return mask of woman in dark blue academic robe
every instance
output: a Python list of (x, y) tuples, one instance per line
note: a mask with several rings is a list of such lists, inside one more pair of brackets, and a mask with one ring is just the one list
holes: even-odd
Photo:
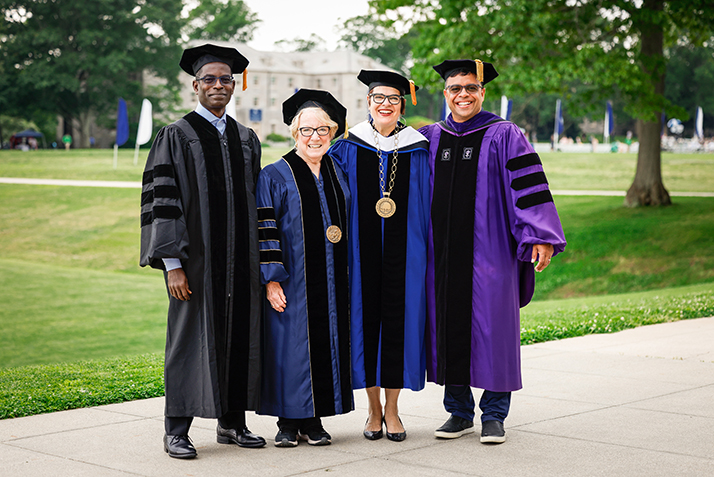
[(330, 445), (331, 437), (324, 429), (320, 418), (350, 412), (353, 406), (350, 360), (347, 225), (350, 197), (344, 175), (327, 154), (331, 139), (345, 129), (346, 110), (327, 92), (301, 89), (283, 104), (284, 120), (290, 127), (297, 146), (278, 161), (264, 168), (259, 176), (256, 192), (259, 218), (261, 279), (266, 288), (264, 323), (264, 355), (260, 413), (279, 416), (275, 445), (279, 447), (295, 447), (301, 438), (312, 445)]

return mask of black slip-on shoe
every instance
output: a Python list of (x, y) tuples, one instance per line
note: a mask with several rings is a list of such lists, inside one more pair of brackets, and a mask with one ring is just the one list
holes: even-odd
[[(369, 440), (378, 440), (382, 438), (383, 436), (383, 429), (381, 428), (377, 431), (373, 431), (367, 430), (367, 425), (369, 421), (369, 417), (365, 424), (365, 428), (363, 432), (364, 437)], [(380, 423), (381, 425), (381, 420)]]
[[(405, 429), (403, 432), (395, 433), (390, 433), (386, 424), (386, 420), (383, 419), (384, 427), (387, 429), (386, 434), (388, 439), (392, 441), (399, 442), (404, 441), (406, 438), (407, 433)], [(399, 419), (400, 423), (403, 428), (403, 424), (400, 418)]]
[(474, 431), (474, 426), (473, 422), (455, 415), (451, 415), (449, 419), (439, 428), (435, 432), (435, 437), (447, 439), (452, 439), (460, 437), (466, 434), (473, 433)]
[(191, 459), (196, 457), (197, 453), (188, 435), (165, 435), (163, 440), (165, 452), (172, 458), (187, 459)]
[(506, 438), (503, 423), (495, 420), (490, 420), (482, 423), (482, 430), (480, 440), (481, 443), (488, 444), (499, 444), (505, 442)]

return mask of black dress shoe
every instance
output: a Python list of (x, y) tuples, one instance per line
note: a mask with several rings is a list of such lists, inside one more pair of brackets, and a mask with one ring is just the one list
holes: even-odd
[(246, 426), (240, 431), (233, 429), (224, 429), (218, 423), (217, 428), (217, 442), (221, 444), (235, 444), (242, 447), (251, 448), (259, 448), (266, 445), (265, 439), (250, 432)]
[(505, 442), (506, 439), (505, 434), (503, 423), (499, 421), (493, 420), (489, 420), (482, 423), (482, 431), (480, 441), (482, 443), (499, 444)]
[(168, 453), (170, 457), (184, 459), (191, 459), (196, 457), (197, 453), (188, 436), (189, 435), (165, 435), (163, 440), (164, 444), (164, 450)]
[(365, 424), (365, 428), (363, 432), (364, 437), (368, 439), (369, 440), (377, 440), (382, 438), (383, 436), (383, 431), (381, 427), (379, 431), (373, 431), (367, 430), (367, 425), (369, 421), (369, 417)]
[[(383, 417), (383, 422), (386, 429), (386, 435), (389, 440), (397, 442), (400, 442), (405, 440), (407, 434), (405, 429), (403, 432), (397, 433), (390, 433), (386, 424), (386, 421)], [(403, 425), (401, 419), (402, 418), (399, 418), (399, 422)]]

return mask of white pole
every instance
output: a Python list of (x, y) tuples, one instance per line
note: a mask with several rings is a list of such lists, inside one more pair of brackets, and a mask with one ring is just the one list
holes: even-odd
[(559, 131), (558, 133), (561, 107), (561, 100), (557, 98), (556, 105), (556, 109), (554, 125), (554, 132), (553, 136), (554, 140), (553, 145), (553, 150), (557, 150)]
[(115, 142), (114, 148), (113, 167), (115, 169), (117, 169), (118, 159), (118, 146)]

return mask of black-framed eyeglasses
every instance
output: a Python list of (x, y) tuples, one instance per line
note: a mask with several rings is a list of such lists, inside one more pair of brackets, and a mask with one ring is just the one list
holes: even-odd
[(456, 84), (457, 85), (452, 85), (445, 88), (445, 91), (449, 92), (452, 95), (459, 95), (464, 88), (468, 94), (474, 94), (478, 92), (482, 87), (481, 85), (475, 84), (460, 85)]
[(402, 97), (399, 95), (387, 95), (376, 93), (367, 95), (377, 104), (384, 104), (385, 99), (392, 105), (397, 105), (402, 101)]
[(222, 85), (226, 86), (232, 84), (234, 80), (233, 76), (228, 76), (228, 75), (217, 77), (211, 75), (207, 75), (202, 78), (196, 78), (196, 81), (203, 81), (207, 85), (211, 85), (215, 84), (218, 79)]
[(330, 132), (330, 128), (327, 126), (322, 126), (317, 128), (307, 127), (302, 127), (298, 129), (298, 130), (303, 137), (311, 137), (316, 131), (319, 136), (327, 136)]

